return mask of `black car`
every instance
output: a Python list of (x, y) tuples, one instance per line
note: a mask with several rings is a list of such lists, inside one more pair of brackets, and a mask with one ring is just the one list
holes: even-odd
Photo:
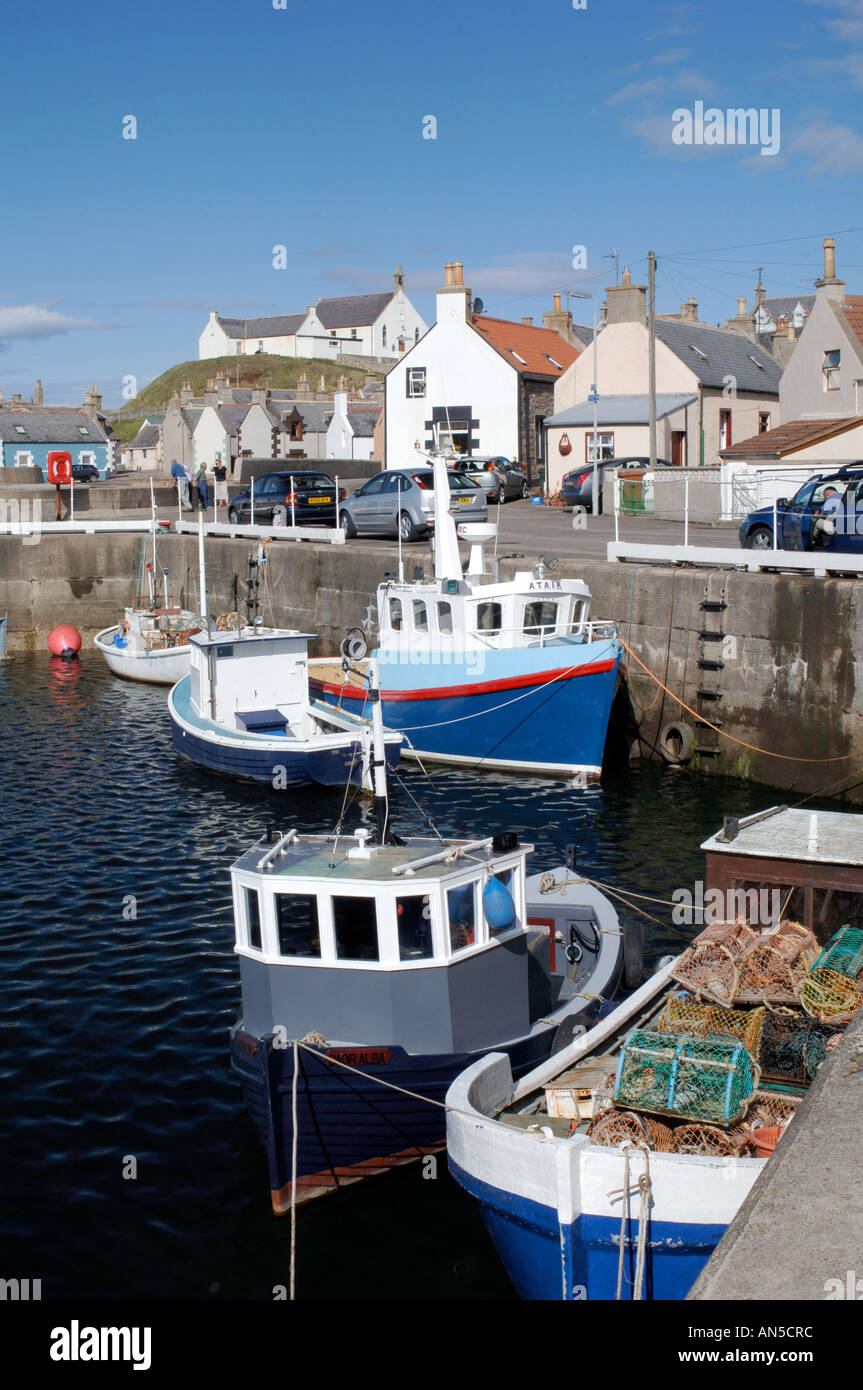
[[(593, 462), (585, 464), (564, 474), (561, 484), (561, 497), (564, 505), (588, 511), (592, 510)], [(649, 469), (650, 463), (649, 458), (629, 456), (601, 461), (599, 465), (598, 493), (599, 503), (599, 512), (603, 511), (603, 488), (604, 478), (607, 470)], [(657, 459), (657, 467), (672, 467), (669, 460)]]
[(99, 480), (100, 476), (98, 468), (94, 465), (90, 463), (72, 463), (72, 476), (75, 481), (80, 482), (87, 482)]
[[(318, 524), (337, 526), (337, 493), (334, 477), (323, 473), (299, 468), (290, 471), (268, 472), (254, 478), (254, 515), (252, 515), (251, 489), (247, 488), (230, 500), (229, 523), (280, 526)], [(340, 493), (341, 499), (347, 495), (343, 488)]]

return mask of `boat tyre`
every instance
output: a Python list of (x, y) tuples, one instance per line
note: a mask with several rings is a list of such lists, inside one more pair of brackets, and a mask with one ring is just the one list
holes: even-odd
[(350, 539), (355, 538), (357, 534), (356, 527), (348, 513), (342, 510), (339, 517), (339, 524), (344, 534), (346, 539)]
[(691, 758), (695, 742), (694, 730), (686, 723), (678, 721), (672, 721), (663, 728), (660, 734), (658, 742), (658, 750), (665, 761), (673, 766), (688, 763)]
[(623, 983), (626, 990), (635, 990), (642, 984), (644, 976), (644, 930), (641, 922), (626, 924), (623, 929)]
[(400, 536), (403, 542), (410, 542), (415, 540), (418, 534), (417, 529), (409, 513), (405, 512), (400, 512), (398, 524)]
[(235, 525), (239, 524), (239, 517), (236, 509), (232, 507), (233, 508), (229, 508), (228, 516), (230, 524)]

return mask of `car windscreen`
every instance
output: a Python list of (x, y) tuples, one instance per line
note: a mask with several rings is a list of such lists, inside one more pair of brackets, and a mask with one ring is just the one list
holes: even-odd
[(332, 489), (334, 486), (334, 480), (324, 475), (309, 475), (295, 474), (293, 476), (294, 486), (305, 490), (326, 489)]
[[(459, 472), (448, 471), (447, 476), (450, 490), (479, 490), (479, 485), (474, 480)], [(422, 490), (434, 490), (434, 473), (430, 470), (426, 472), (413, 473), (411, 476)]]

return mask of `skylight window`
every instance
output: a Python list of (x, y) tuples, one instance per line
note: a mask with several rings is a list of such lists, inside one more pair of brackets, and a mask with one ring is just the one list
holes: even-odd
[(80, 425), (79, 424), (78, 429), (79, 434), (87, 436), (89, 432), (87, 427)]
[(514, 349), (510, 348), (509, 350), (514, 357), (523, 365), (526, 365), (526, 360), (521, 357)]
[(26, 434), (26, 428), (19, 424), (15, 426), (16, 432), (22, 435)]
[(764, 364), (757, 359), (752, 354), (748, 354), (748, 359), (757, 367), (762, 371), (766, 370)]
[(557, 361), (547, 353), (545, 353), (547, 360), (554, 366), (560, 370), (563, 370), (562, 364)]
[(690, 350), (692, 350), (701, 361), (707, 362), (708, 358), (706, 354), (695, 346), (690, 343)]

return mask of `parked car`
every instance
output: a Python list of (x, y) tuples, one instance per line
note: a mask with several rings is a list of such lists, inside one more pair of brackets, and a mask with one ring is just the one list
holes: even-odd
[(461, 459), (451, 466), (473, 478), (483, 487), (489, 503), (495, 505), (499, 502), (527, 497), (529, 492), (527, 480), (517, 465), (504, 456), (474, 456)]
[[(254, 524), (284, 526), (292, 524), (323, 524), (333, 526), (337, 525), (337, 509), (336, 484), (334, 478), (324, 473), (300, 469), (265, 473), (254, 479)], [(232, 524), (252, 524), (251, 487), (247, 488), (230, 499), (228, 517)], [(341, 496), (348, 495), (342, 489)]]
[(72, 463), (72, 476), (75, 481), (84, 482), (99, 480), (100, 474), (98, 468), (92, 463)]
[[(777, 535), (777, 548), (801, 551), (816, 549), (830, 551), (863, 552), (863, 462), (846, 466), (834, 472), (815, 475), (804, 483), (790, 500), (784, 497), (778, 499), (775, 510)], [(740, 547), (751, 549), (773, 549), (774, 508), (771, 504), (749, 514), (739, 526)], [(833, 518), (832, 532), (815, 526), (816, 519), (823, 506), (827, 490), (833, 488), (842, 501)]]
[[(561, 485), (561, 497), (564, 505), (592, 511), (594, 464), (586, 463), (564, 475)], [(598, 485), (599, 489), (599, 513), (603, 511), (603, 484), (607, 470), (628, 470), (647, 469), (650, 465), (649, 457), (631, 456), (625, 458), (604, 460), (600, 461)], [(657, 458), (657, 467), (672, 467), (671, 461)]]
[[(353, 496), (341, 503), (339, 511), (340, 523), (348, 539), (360, 534), (400, 535), (403, 541), (410, 542), (429, 534), (434, 528), (434, 476), (432, 468), (408, 468), (401, 470), (388, 470), (375, 476), (354, 492)], [(488, 513), (485, 492), (474, 479), (457, 470), (447, 472), (451, 493), (450, 510), (458, 514), (459, 521), (486, 521)]]

